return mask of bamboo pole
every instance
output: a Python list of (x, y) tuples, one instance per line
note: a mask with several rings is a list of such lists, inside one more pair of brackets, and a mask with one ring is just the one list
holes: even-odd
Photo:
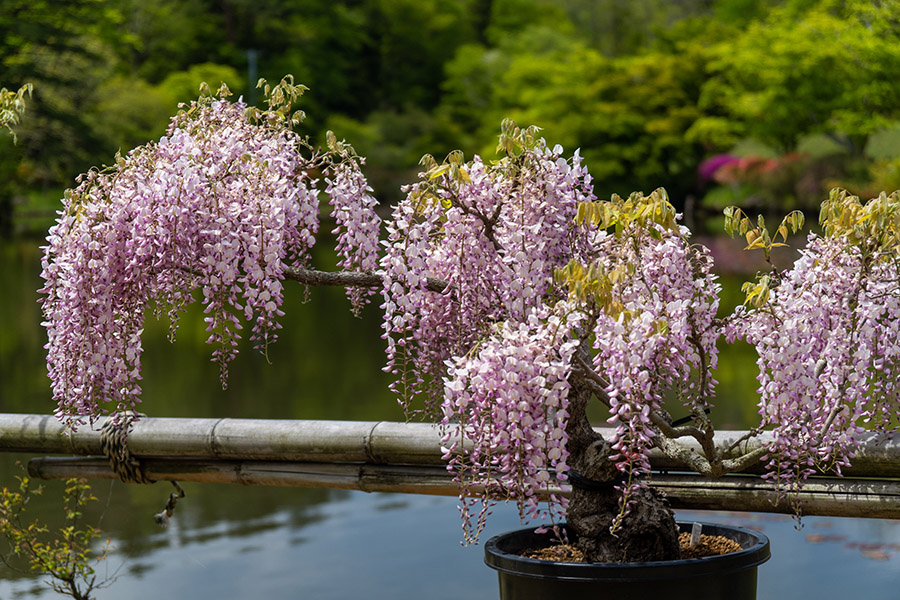
[(752, 475), (731, 475), (712, 480), (691, 474), (653, 475), (652, 484), (665, 492), (672, 502), (673, 508), (760, 512), (774, 512), (793, 515), (797, 510), (791, 502), (798, 501), (802, 515), (899, 519), (900, 515), (900, 481), (889, 479), (864, 479), (845, 477), (813, 477), (807, 480), (803, 488), (795, 497), (780, 497), (772, 488), (772, 484)]
[[(147, 459), (143, 462), (145, 474), (152, 479), (252, 485), (325, 488), (366, 491), (456, 496), (459, 492), (451, 474), (445, 468), (432, 466), (337, 463), (300, 463), (281, 461), (239, 461), (172, 459)], [(785, 513), (792, 514), (795, 510), (789, 498), (779, 498), (768, 483), (755, 476), (733, 475), (713, 480), (692, 474), (653, 473), (650, 484), (666, 493), (672, 508)], [(809, 480), (796, 498), (804, 515), (900, 519), (900, 481), (825, 477), (817, 477)], [(116, 477), (105, 458), (89, 457), (70, 458), (47, 457), (30, 460), (28, 467), (31, 477), (46, 479), (78, 477), (111, 479)], [(566, 495), (560, 488), (544, 491), (545, 498), (550, 492)]]
[[(421, 465), (442, 466), (441, 431), (437, 426), (425, 423), (287, 420), (163, 418), (143, 418), (136, 422), (128, 438), (128, 449), (137, 458), (180, 458), (269, 461), (320, 462)], [(85, 426), (71, 433), (51, 415), (0, 414), (0, 452), (19, 452), (50, 454), (101, 455), (99, 431), (104, 419), (100, 419), (92, 428)], [(880, 439), (874, 433), (858, 450), (851, 467), (843, 470), (843, 475), (860, 478), (900, 478), (900, 439)], [(683, 467), (655, 450), (650, 456), (652, 468), (662, 471), (684, 471)], [(722, 431), (716, 433), (715, 444), (720, 448), (727, 448), (745, 435), (746, 431)], [(760, 437), (740, 444), (739, 450), (746, 453), (772, 439), (765, 432)], [(701, 448), (693, 438), (682, 438), (679, 442), (699, 453)], [(607, 439), (613, 432), (607, 428), (596, 428)]]
[[(153, 480), (164, 481), (170, 480), (229, 484), (341, 489), (371, 492), (388, 492), (451, 496), (458, 496), (458, 488), (451, 475), (444, 467), (411, 465), (380, 465), (360, 463), (337, 463), (172, 459), (144, 459), (142, 463), (144, 473)], [(31, 459), (28, 465), (29, 475), (39, 479), (63, 479), (73, 477), (82, 477), (92, 479), (113, 479), (118, 478), (104, 457), (43, 457)]]
[[(440, 445), (441, 434), (437, 426), (421, 423), (282, 420), (165, 418), (143, 418), (135, 422), (128, 438), (128, 450), (136, 457), (168, 457), (331, 462), (356, 462), (442, 465)], [(85, 426), (71, 433), (53, 416), (38, 415), (0, 414), (0, 451), (59, 454), (101, 455), (100, 430), (106, 418), (101, 418), (91, 427)]]
[[(145, 474), (152, 479), (258, 485), (311, 487), (456, 496), (459, 491), (441, 458), (441, 430), (433, 425), (416, 423), (169, 418), (143, 418), (135, 423), (127, 441), (130, 453), (141, 460)], [(900, 518), (900, 476), (900, 442), (890, 439), (876, 443), (874, 438), (861, 448), (845, 478), (819, 477), (810, 480), (798, 497), (804, 514)], [(82, 455), (75, 458), (33, 458), (28, 469), (35, 478), (112, 478), (116, 476), (101, 453), (99, 431), (104, 420), (70, 433), (53, 416), (0, 414), (0, 451)], [(738, 510), (792, 513), (791, 502), (775, 494), (770, 484), (753, 475), (734, 475), (712, 480), (692, 474), (670, 473), (684, 469), (656, 452), (650, 458), (655, 472), (650, 483), (666, 492), (675, 508)], [(746, 432), (726, 431), (717, 433), (716, 444), (723, 449), (731, 446)], [(767, 440), (763, 438), (741, 444), (740, 451), (749, 451)], [(598, 429), (599, 433), (609, 436), (612, 430)]]

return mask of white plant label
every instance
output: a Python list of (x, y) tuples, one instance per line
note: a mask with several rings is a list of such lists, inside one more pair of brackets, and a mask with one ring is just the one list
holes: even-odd
[(700, 542), (702, 527), (701, 523), (693, 523), (692, 526), (690, 541), (689, 546), (693, 547), (697, 546)]

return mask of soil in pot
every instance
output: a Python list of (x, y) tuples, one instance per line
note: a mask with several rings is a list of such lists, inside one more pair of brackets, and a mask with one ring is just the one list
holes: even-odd
[[(741, 546), (736, 542), (724, 536), (714, 536), (702, 534), (699, 543), (691, 548), (690, 543), (690, 533), (684, 532), (679, 535), (679, 541), (682, 559), (721, 555), (741, 550)], [(550, 561), (580, 563), (586, 562), (583, 554), (574, 544), (560, 544), (528, 550), (521, 552), (523, 557)]]

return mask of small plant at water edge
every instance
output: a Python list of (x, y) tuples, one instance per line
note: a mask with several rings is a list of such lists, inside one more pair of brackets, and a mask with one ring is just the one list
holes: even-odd
[(0, 492), (0, 533), (7, 543), (10, 551), (0, 555), (0, 559), (6, 566), (16, 569), (14, 557), (25, 562), (30, 570), (46, 575), (48, 584), (56, 591), (77, 600), (91, 600), (93, 591), (111, 583), (109, 579), (98, 582), (95, 567), (109, 555), (109, 540), (97, 550), (95, 544), (101, 536), (100, 530), (82, 522), (83, 510), (88, 503), (97, 499), (92, 495), (90, 485), (83, 479), (70, 479), (66, 481), (63, 497), (63, 507), (64, 525), (52, 533), (50, 527), (37, 521), (28, 521), (25, 516), (27, 506), (33, 497), (44, 492), (42, 487), (32, 488), (30, 478), (25, 475), (18, 477), (18, 489), (3, 488)]

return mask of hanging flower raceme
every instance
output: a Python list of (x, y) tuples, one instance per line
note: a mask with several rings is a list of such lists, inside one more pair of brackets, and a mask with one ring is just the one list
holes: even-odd
[[(337, 237), (337, 253), (341, 257), (338, 266), (350, 271), (374, 272), (378, 266), (378, 244), (380, 233), (380, 218), (374, 210), (378, 203), (372, 195), (372, 190), (361, 170), (364, 159), (352, 156), (343, 145), (332, 144), (341, 150), (336, 158), (337, 164), (332, 167), (330, 176), (326, 178), (327, 187), (325, 191), (333, 208), (330, 216), (336, 220), (336, 226), (331, 233)], [(370, 288), (350, 287), (347, 292), (355, 314), (359, 314), (375, 290)]]
[[(564, 303), (560, 303), (552, 313), (547, 307), (534, 308), (522, 322), (507, 321), (497, 327), (497, 331), (477, 346), (471, 354), (448, 361), (448, 374), (444, 381), (443, 424), (449, 428), (444, 440), (448, 469), (455, 474), (460, 485), (461, 508), (467, 541), (478, 537), (491, 504), (498, 499), (516, 501), (523, 517), (556, 521), (565, 507), (564, 498), (553, 495), (547, 505), (541, 505), (540, 493), (558, 485), (557, 478), (564, 481), (567, 468), (566, 429), (571, 358), (579, 342), (570, 335), (581, 317)], [(480, 501), (483, 507), (477, 513), (474, 508)]]
[(588, 299), (602, 306), (593, 325), (595, 372), (605, 381), (610, 413), (608, 421), (617, 431), (610, 441), (615, 454), (610, 457), (626, 476), (622, 485), (622, 518), (628, 513), (628, 502), (634, 490), (644, 484), (642, 477), (650, 472), (649, 455), (656, 433), (650, 416), (660, 411), (666, 394), (679, 397), (694, 415), (703, 415), (716, 383), (708, 373), (716, 366), (719, 329), (715, 323), (719, 289), (704, 250), (690, 245), (687, 230), (682, 227), (665, 228), (656, 222), (642, 226), (630, 225), (615, 235), (600, 231), (594, 240), (592, 260), (599, 279), (605, 281), (601, 296)]
[[(214, 360), (220, 364), (223, 386), (242, 326), (239, 315), (253, 321), (251, 338), (262, 351), (275, 339), (281, 313), (283, 267), (287, 261), (305, 267), (318, 225), (317, 182), (307, 173), (322, 166), (317, 153), (305, 158), (300, 150), (309, 149), (275, 112), (255, 113), (242, 104), (204, 98), (174, 118), (164, 138), (133, 151), (104, 172), (93, 171), (79, 178), (79, 186), (67, 194), (58, 224), (51, 229), (43, 261), (43, 306), (48, 334), (48, 365), (58, 416), (73, 426), (108, 410), (132, 408), (139, 400), (141, 336), (145, 309), (169, 313), (173, 335), (179, 313), (195, 291), (200, 291)], [(371, 269), (378, 221), (360, 224), (339, 217), (340, 226), (349, 233), (338, 242), (346, 263)], [(342, 162), (328, 182), (336, 197), (335, 212), (342, 216), (348, 203), (372, 208), (367, 186), (353, 161)]]

